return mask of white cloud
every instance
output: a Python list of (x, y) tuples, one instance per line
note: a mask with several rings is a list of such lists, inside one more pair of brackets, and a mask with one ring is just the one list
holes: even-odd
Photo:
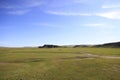
[(41, 0), (26, 0), (26, 2), (24, 6), (28, 7), (26, 8), (33, 7), (37, 7), (42, 5), (43, 3), (43, 1)]
[(43, 3), (43, 1), (41, 0), (20, 0), (22, 1), (17, 1), (17, 3), (9, 3), (9, 1), (7, 2), (8, 1), (3, 1), (3, 3), (0, 3), (0, 8), (7, 9), (21, 9), (25, 8), (23, 9), (28, 8), (37, 7), (42, 5)]
[(91, 14), (85, 13), (72, 12), (68, 12), (56, 11), (47, 11), (45, 12), (51, 14), (55, 15), (68, 16), (91, 16)]
[(0, 8), (7, 9), (13, 9), (14, 7), (10, 5), (1, 5)]
[(35, 26), (46, 27), (55, 27), (53, 28), (63, 27), (61, 26), (56, 24), (48, 23), (34, 23), (31, 25)]
[(120, 4), (112, 5), (114, 4), (110, 5), (104, 5), (101, 7), (105, 9), (110, 8), (120, 8)]
[(15, 1), (18, 3), (9, 3), (9, 1), (4, 1), (1, 3), (0, 4), (0, 8), (5, 9), (6, 9), (5, 12), (6, 13), (16, 15), (23, 15), (31, 11), (33, 8), (41, 6), (43, 4), (43, 0), (23, 0), (19, 1)]
[(53, 14), (53, 15), (66, 16), (97, 16), (109, 19), (114, 19), (119, 20), (120, 18), (120, 11), (110, 11), (106, 12), (92, 13), (86, 13), (72, 12), (58, 11), (46, 11), (46, 13)]
[(95, 15), (106, 18), (111, 19), (120, 19), (120, 11), (113, 11), (109, 12), (97, 13)]
[(11, 11), (7, 12), (8, 14), (19, 15), (23, 15), (31, 11), (29, 10), (13, 10), (15, 11)]
[(84, 26), (95, 27), (101, 27), (106, 25), (102, 23), (93, 23), (91, 24), (84, 24)]
[(87, 0), (71, 0), (72, 3), (81, 3), (83, 4), (89, 1)]
[(90, 4), (88, 5), (98, 3), (100, 2), (103, 2), (103, 0), (72, 0), (72, 2), (77, 3), (86, 4)]
[(89, 24), (84, 24), (83, 26), (94, 28), (103, 29), (112, 29), (116, 27), (105, 23), (91, 23)]

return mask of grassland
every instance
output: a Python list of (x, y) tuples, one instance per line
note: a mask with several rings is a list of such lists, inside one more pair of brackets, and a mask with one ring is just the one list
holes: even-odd
[[(98, 57), (99, 56), (109, 56), (120, 57), (120, 48), (39, 48), (41, 49), (35, 48), (0, 48), (0, 80), (120, 80), (120, 59), (116, 58), (106, 58)], [(93, 55), (97, 55), (97, 57), (96, 56)]]

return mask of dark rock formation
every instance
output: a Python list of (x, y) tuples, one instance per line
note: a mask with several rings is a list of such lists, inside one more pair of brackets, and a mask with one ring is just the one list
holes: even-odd
[(74, 48), (81, 47), (89, 47), (89, 45), (75, 45)]
[(42, 46), (37, 47), (40, 48), (57, 48), (61, 46), (56, 45), (44, 45)]

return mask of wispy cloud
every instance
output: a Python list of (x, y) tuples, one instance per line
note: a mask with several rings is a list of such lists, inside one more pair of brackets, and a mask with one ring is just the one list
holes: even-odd
[(78, 3), (85, 4), (90, 4), (88, 5), (93, 4), (103, 2), (105, 1), (103, 0), (70, 0), (74, 3)]
[(51, 27), (55, 28), (62, 27), (61, 25), (49, 23), (32, 23), (33, 26), (44, 27)]
[(13, 4), (11, 0), (11, 2), (6, 0), (4, 2), (3, 0), (1, 4), (0, 2), (0, 7), (1, 9), (5, 9), (6, 12), (5, 13), (16, 15), (23, 15), (29, 12), (33, 9), (37, 7), (39, 7), (43, 4), (43, 0), (26, 0), (16, 1), (12, 0), (14, 1)]
[(43, 3), (44, 5), (43, 0), (26, 0), (25, 4), (24, 5), (26, 8), (37, 7), (42, 5)]
[(108, 19), (114, 19), (119, 20), (120, 18), (120, 11), (112, 11), (100, 12), (96, 13), (98, 12), (92, 13), (86, 13), (72, 12), (58, 11), (46, 11), (46, 13), (54, 15), (65, 16), (96, 16)]
[(31, 11), (29, 10), (14, 10), (16, 11), (11, 11), (7, 12), (8, 14), (17, 15), (23, 15)]
[(25, 9), (26, 8), (37, 7), (43, 4), (43, 1), (41, 0), (28, 0), (14, 1), (12, 4), (10, 1), (4, 0), (6, 1), (2, 1), (1, 5), (0, 3), (0, 8), (9, 9), (20, 9), (24, 8)]
[(95, 15), (106, 18), (111, 19), (120, 19), (120, 11), (111, 11), (109, 12), (97, 13)]
[(105, 9), (112, 8), (120, 8), (120, 4), (115, 4), (117, 5), (114, 4), (110, 4), (112, 5), (104, 5), (101, 7)]
[(91, 23), (89, 24), (84, 24), (83, 26), (94, 28), (96, 28), (101, 29), (99, 28), (104, 29), (112, 29), (116, 27), (114, 26), (112, 26), (105, 23)]
[(68, 16), (91, 16), (91, 14), (87, 13), (82, 13), (74, 12), (70, 12), (58, 11), (47, 11), (45, 12), (51, 14), (55, 15)]
[(92, 23), (88, 24), (84, 24), (84, 26), (91, 27), (98, 27), (96, 28), (101, 27), (106, 25), (102, 23), (101, 23)]

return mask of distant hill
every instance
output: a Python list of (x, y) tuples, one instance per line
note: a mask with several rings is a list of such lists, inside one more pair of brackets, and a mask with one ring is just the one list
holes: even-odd
[(37, 47), (40, 48), (57, 48), (61, 46), (56, 45), (44, 45), (42, 46)]
[(100, 45), (96, 45), (93, 47), (111, 47), (116, 48), (120, 48), (120, 42), (115, 42), (113, 43), (108, 43)]
[(111, 43), (108, 43), (96, 45), (73, 45), (69, 46), (69, 45), (64, 46), (54, 45), (49, 45), (49, 44), (41, 46), (38, 46), (38, 48), (63, 48), (61, 47), (66, 48), (70, 47), (68, 48), (72, 47), (74, 48), (81, 47), (107, 47), (116, 48), (120, 48), (120, 42), (115, 42)]
[(91, 47), (91, 45), (75, 45), (74, 48), (81, 47)]

